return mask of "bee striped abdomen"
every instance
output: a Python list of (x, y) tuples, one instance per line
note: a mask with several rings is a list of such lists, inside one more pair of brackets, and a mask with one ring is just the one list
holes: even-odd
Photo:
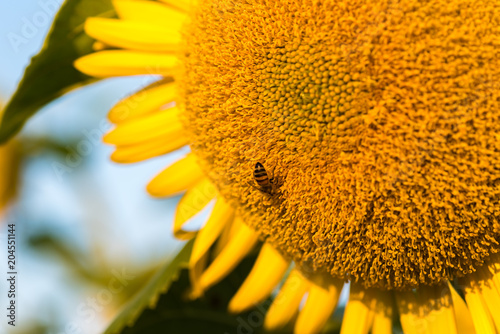
[(254, 178), (258, 185), (262, 187), (269, 187), (270, 183), (268, 175), (264, 167), (261, 163), (257, 162), (255, 166), (254, 173)]

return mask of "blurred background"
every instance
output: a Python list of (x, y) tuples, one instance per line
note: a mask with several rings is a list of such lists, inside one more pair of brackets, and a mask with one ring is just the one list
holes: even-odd
[[(19, 161), (18, 175), (7, 172), (5, 165), (1, 171), (0, 182), (14, 182), (18, 193), (2, 211), (0, 229), (0, 272), (7, 273), (7, 224), (15, 223), (17, 236), (18, 306), (16, 327), (7, 326), (6, 321), (1, 321), (0, 333), (100, 333), (120, 308), (147, 280), (154, 270), (171, 258), (183, 244), (172, 238), (171, 227), (175, 207), (179, 198), (161, 200), (149, 198), (145, 190), (146, 183), (165, 167), (183, 155), (185, 151), (133, 165), (121, 165), (111, 162), (109, 158), (112, 148), (101, 143), (99, 137), (111, 128), (105, 117), (108, 109), (122, 98), (155, 79), (151, 76), (108, 80), (77, 90), (47, 106), (28, 122), (21, 134), (15, 137), (15, 160)], [(63, 1), (49, 0), (24, 0), (15, 2), (3, 2), (0, 6), (0, 101), (4, 104), (14, 92), (31, 57), (39, 51), (55, 14), (55, 9)], [(4, 311), (7, 301), (5, 279), (0, 279), (0, 303)], [(17, 43), (12, 42), (15, 35), (28, 37)], [(28, 27), (26, 22), (37, 22), (37, 26)]]

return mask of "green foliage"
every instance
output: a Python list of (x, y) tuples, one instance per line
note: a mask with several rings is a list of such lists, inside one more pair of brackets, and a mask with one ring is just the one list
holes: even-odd
[(191, 252), (193, 241), (189, 241), (173, 260), (168, 262), (164, 267), (159, 270), (144, 288), (140, 290), (138, 294), (128, 303), (124, 309), (115, 319), (104, 334), (121, 333), (126, 326), (132, 326), (136, 320), (147, 307), (157, 307), (158, 299), (160, 295), (168, 290), (173, 281), (177, 280), (179, 277), (180, 271), (187, 266)]
[[(106, 330), (104, 334), (154, 334), (158, 333), (187, 334), (222, 334), (237, 333), (254, 334), (265, 333), (262, 326), (266, 312), (271, 303), (272, 299), (268, 299), (250, 311), (238, 315), (228, 314), (227, 309), (229, 302), (248, 275), (257, 257), (258, 251), (254, 252), (245, 258), (236, 269), (231, 272), (226, 278), (206, 292), (203, 297), (193, 300), (187, 299), (186, 294), (190, 286), (189, 274), (186, 268), (193, 243), (189, 242), (173, 261), (165, 266), (136, 297)], [(322, 332), (324, 334), (339, 334), (343, 308), (340, 307)], [(274, 334), (293, 334), (293, 323), (290, 326)], [(146, 308), (149, 300), (150, 308)]]
[(178, 280), (174, 282), (167, 293), (161, 296), (156, 308), (146, 310), (139, 318), (133, 327), (127, 328), (121, 334), (176, 333), (197, 334), (201, 333), (214, 334), (235, 333), (239, 331), (245, 333), (255, 333), (260, 332), (269, 301), (251, 311), (237, 315), (227, 313), (227, 306), (230, 300), (237, 290), (250, 270), (256, 257), (249, 257), (242, 262), (238, 268), (231, 273), (228, 277), (205, 293), (204, 297), (194, 300), (190, 300), (185, 297), (190, 285), (188, 270), (183, 269)]
[(100, 285), (104, 288), (109, 288), (110, 281), (116, 278), (116, 267), (124, 267), (134, 273), (134, 278), (127, 284), (125, 289), (122, 289), (112, 297), (118, 304), (122, 304), (129, 300), (149, 282), (153, 275), (158, 272), (160, 265), (155, 264), (150, 264), (145, 267), (125, 262), (120, 266), (120, 260), (116, 261), (116, 259), (111, 263), (104, 257), (97, 257), (91, 255), (97, 253), (101, 255), (98, 249), (94, 247), (92, 251), (87, 252), (76, 249), (73, 244), (69, 243), (66, 238), (58, 237), (49, 231), (45, 231), (28, 237), (26, 245), (39, 255), (45, 256), (49, 257), (52, 261), (62, 263), (71, 272), (76, 280), (82, 281), (95, 287)]
[[(203, 297), (193, 300), (186, 298), (186, 293), (189, 289), (190, 284), (188, 270), (186, 269), (193, 242), (189, 242), (172, 262), (164, 267), (126, 308), (106, 330), (105, 334), (119, 333), (123, 334), (172, 333), (208, 333), (215, 333), (219, 334), (232, 333), (238, 330), (255, 333), (260, 331), (267, 307), (271, 304), (269, 300), (251, 311), (238, 315), (232, 315), (227, 312), (227, 305), (250, 271), (257, 255), (256, 251), (249, 256), (221, 282), (207, 291)], [(148, 302), (152, 308), (146, 309)], [(137, 318), (139, 312), (143, 313)], [(125, 327), (126, 323), (130, 327)]]
[(5, 142), (22, 128), (23, 124), (41, 108), (50, 102), (67, 92), (77, 87), (87, 84), (96, 80), (77, 71), (73, 66), (73, 61), (82, 56), (92, 52), (92, 45), (94, 41), (84, 33), (83, 24), (86, 18), (92, 16), (104, 16), (111, 17), (115, 14), (110, 0), (66, 0), (56, 17), (52, 27), (39, 54), (33, 57), (25, 72), (20, 84), (5, 109), (0, 127), (0, 143)]

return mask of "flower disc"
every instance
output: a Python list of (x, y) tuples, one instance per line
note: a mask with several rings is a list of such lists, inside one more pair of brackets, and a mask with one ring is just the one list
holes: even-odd
[[(500, 3), (476, 0), (391, 1), (343, 0), (224, 1), (208, 0), (200, 3), (184, 32), (186, 44), (181, 105), (185, 111), (185, 123), (191, 133), (192, 147), (207, 174), (222, 193), (260, 235), (285, 255), (293, 259), (302, 270), (327, 271), (333, 276), (361, 281), (364, 285), (399, 289), (435, 283), (471, 272), (490, 255), (499, 251), (500, 177)], [(275, 193), (270, 195), (257, 190), (252, 174), (256, 162), (262, 162), (270, 176), (275, 176)]]

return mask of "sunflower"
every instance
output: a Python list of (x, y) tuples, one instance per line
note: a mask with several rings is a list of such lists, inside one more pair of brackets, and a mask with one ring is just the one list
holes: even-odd
[[(173, 228), (178, 239), (196, 238), (190, 261), (191, 295), (194, 299), (229, 273), (261, 240), (263, 245), (252, 270), (229, 304), (229, 311), (239, 313), (263, 301), (284, 281), (265, 318), (266, 330), (278, 330), (293, 321), (295, 333), (319, 333), (334, 310), (344, 283), (350, 281), (350, 293), (343, 317), (341, 333), (391, 333), (393, 319), (398, 316), (405, 333), (500, 333), (500, 88), (500, 3), (479, 0), (377, 1), (289, 0), (208, 0), (196, 3), (186, 0), (140, 1), (118, 0), (114, 2), (119, 19), (88, 18), (84, 30), (96, 40), (99, 51), (76, 60), (78, 70), (97, 77), (154, 74), (163, 78), (120, 102), (108, 114), (115, 127), (103, 140), (117, 147), (111, 158), (119, 163), (131, 163), (159, 156), (189, 145), (192, 152), (157, 175), (146, 188), (155, 197), (169, 196), (186, 191), (178, 205)], [(183, 230), (185, 223), (215, 198), (215, 206), (205, 226), (197, 232)], [(251, 176), (257, 162), (266, 170), (260, 176), (264, 188)], [(216, 257), (208, 260), (209, 249), (214, 249)]]

